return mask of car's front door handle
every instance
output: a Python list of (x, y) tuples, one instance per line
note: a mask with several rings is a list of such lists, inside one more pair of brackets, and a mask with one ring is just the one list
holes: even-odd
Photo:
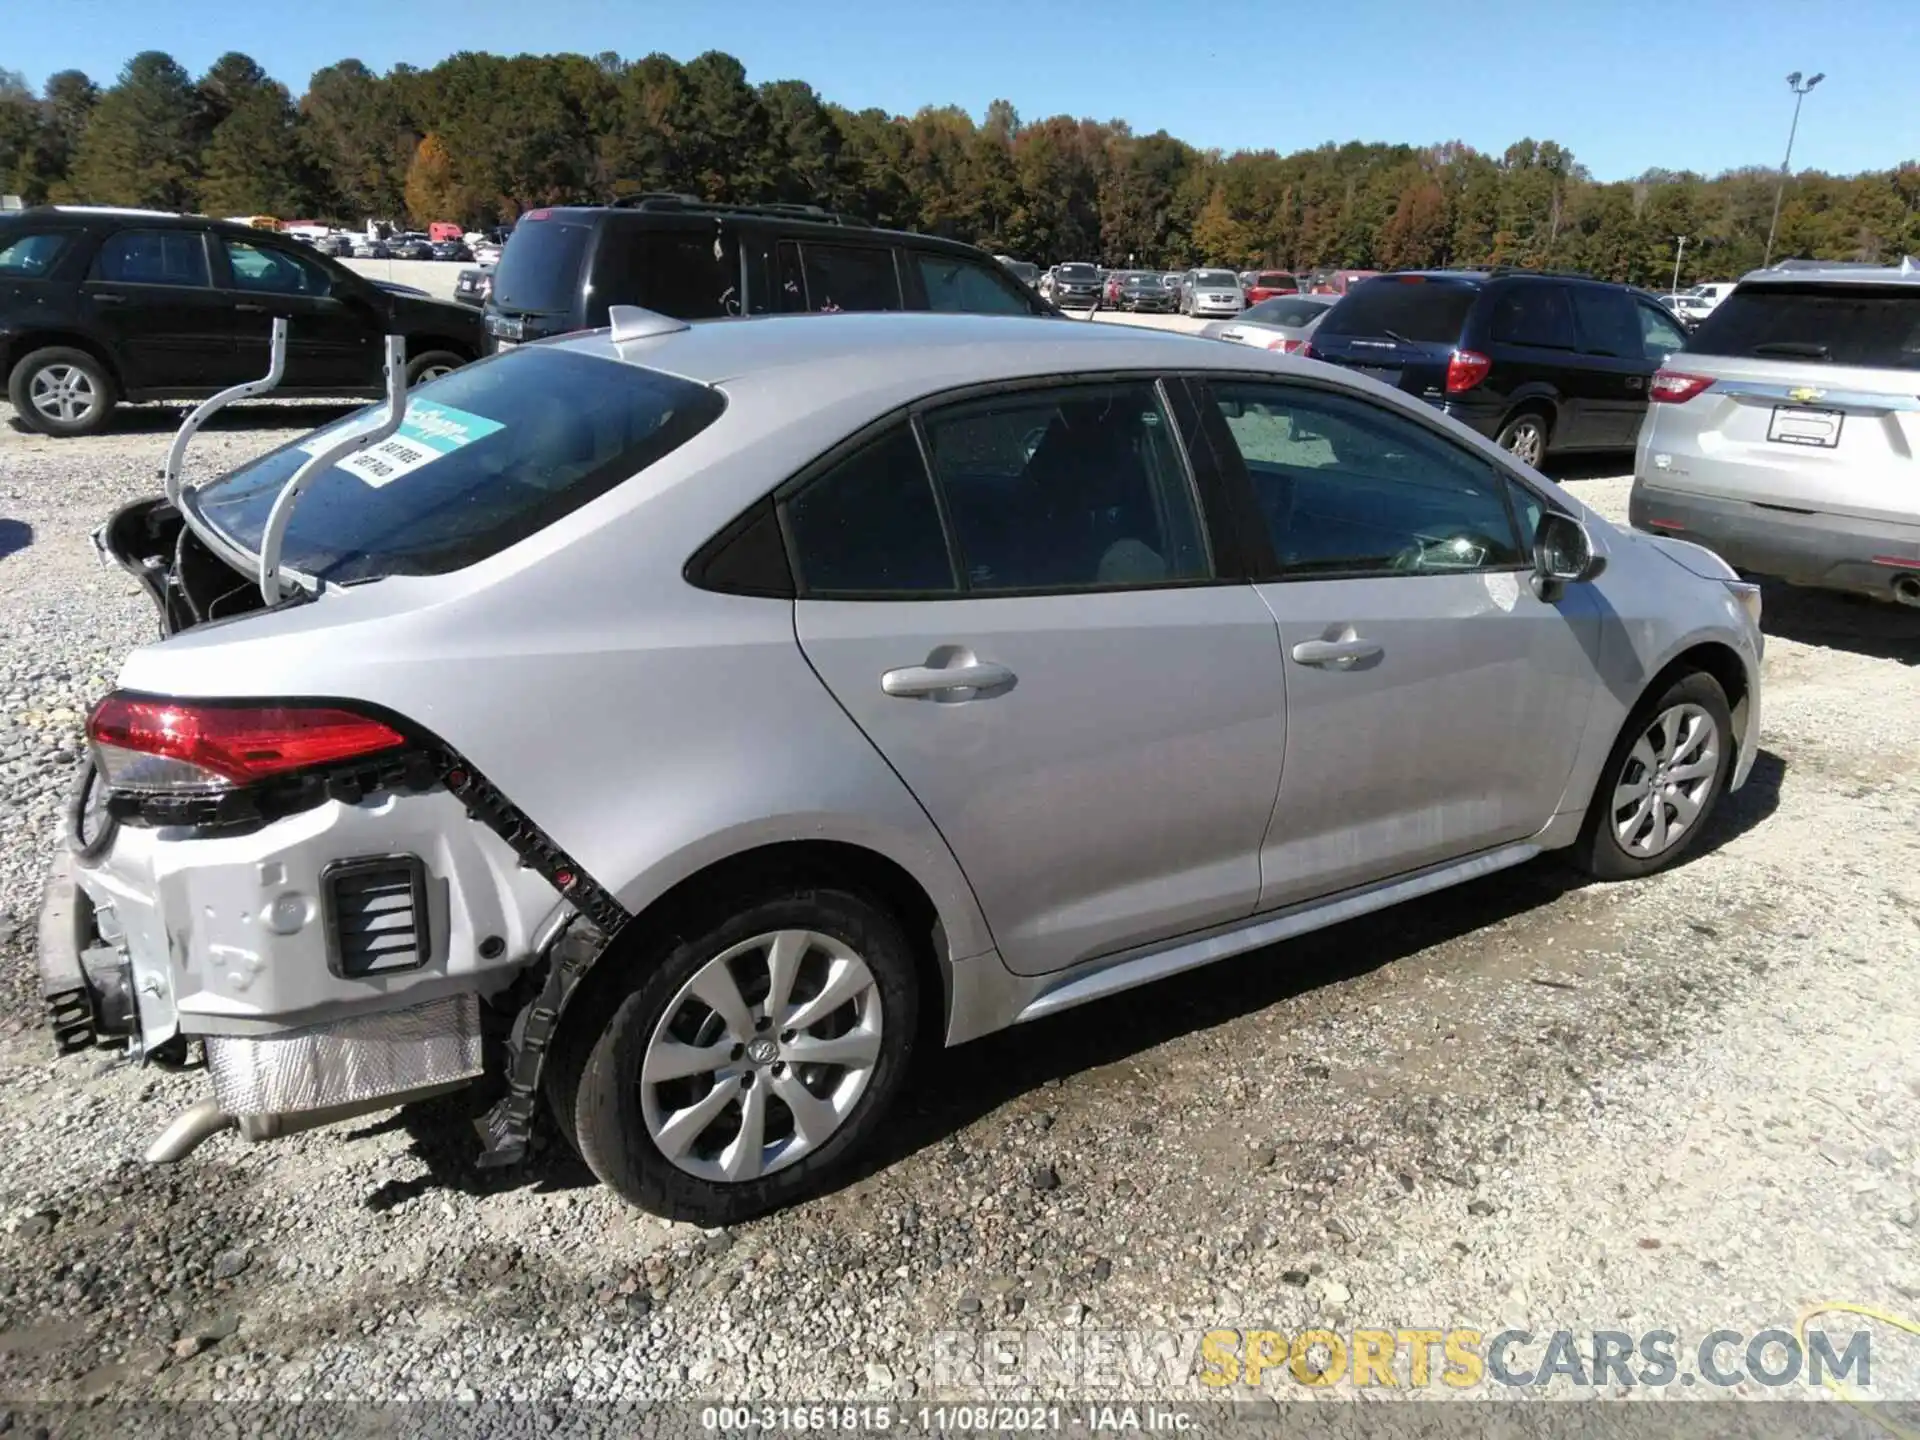
[(1014, 673), (1005, 666), (987, 661), (949, 666), (910, 666), (886, 671), (881, 678), (881, 687), (886, 695), (903, 698), (927, 698), (964, 690), (990, 690), (1004, 688), (1014, 681)]
[(109, 305), (122, 305), (126, 303), (127, 297), (123, 295), (112, 293), (95, 293), (91, 297), (96, 304)]
[(234, 310), (241, 313), (257, 314), (265, 313), (266, 306), (247, 302), (241, 302), (234, 305)]
[(1382, 645), (1356, 636), (1351, 639), (1302, 641), (1294, 646), (1291, 652), (1293, 660), (1302, 665), (1344, 667), (1382, 654)]

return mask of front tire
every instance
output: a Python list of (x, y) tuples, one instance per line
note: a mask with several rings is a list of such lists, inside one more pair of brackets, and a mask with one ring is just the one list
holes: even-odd
[(96, 434), (106, 427), (117, 402), (117, 391), (110, 373), (92, 354), (74, 348), (53, 346), (33, 351), (16, 363), (9, 378), (8, 398), (24, 424), (43, 435), (73, 437)]
[(551, 1093), (555, 1105), (569, 1107), (579, 1152), (596, 1176), (627, 1200), (657, 1215), (712, 1226), (739, 1223), (800, 1199), (844, 1168), (880, 1125), (907, 1072), (918, 1027), (918, 989), (912, 948), (896, 918), (860, 895), (831, 889), (793, 886), (740, 898), (690, 925), (665, 956), (637, 957), (632, 981), (599, 1034), (579, 1037), (588, 1048), (571, 1094)]
[(1693, 670), (1644, 698), (1629, 718), (1602, 771), (1571, 858), (1578, 867), (1600, 880), (1620, 880), (1650, 875), (1679, 863), (1698, 843), (1724, 793), (1735, 762), (1731, 711), (1720, 683), (1707, 673)]

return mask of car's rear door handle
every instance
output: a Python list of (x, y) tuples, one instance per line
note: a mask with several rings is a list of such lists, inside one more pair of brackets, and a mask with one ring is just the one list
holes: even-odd
[(1356, 637), (1348, 639), (1303, 641), (1295, 645), (1291, 652), (1293, 659), (1301, 665), (1343, 667), (1381, 655), (1383, 647), (1378, 643)]
[(247, 302), (240, 302), (233, 306), (234, 310), (241, 313), (250, 313), (254, 314), (265, 313), (266, 306)]
[(962, 690), (988, 690), (1004, 688), (1014, 681), (1014, 673), (1005, 666), (987, 661), (951, 666), (910, 666), (886, 671), (881, 678), (881, 687), (886, 695), (903, 698), (922, 698), (942, 695)]
[(126, 303), (127, 297), (123, 295), (112, 293), (95, 293), (91, 297), (96, 304), (109, 305), (122, 305)]

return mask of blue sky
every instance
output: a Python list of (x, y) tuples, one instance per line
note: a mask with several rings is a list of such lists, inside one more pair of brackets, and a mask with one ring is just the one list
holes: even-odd
[(1910, 0), (1846, 0), (1843, 20), (1822, 0), (1490, 0), (1464, 6), (1409, 0), (1374, 3), (1107, 0), (854, 3), (844, 0), (456, 0), (298, 0), (236, 5), (230, 0), (0, 0), (0, 63), (38, 86), (51, 71), (77, 66), (104, 84), (139, 49), (166, 49), (196, 74), (226, 49), (244, 50), (298, 93), (314, 69), (350, 55), (381, 71), (400, 61), (426, 67), (456, 50), (668, 53), (684, 60), (711, 48), (737, 55), (754, 81), (798, 77), (838, 103), (907, 113), (924, 104), (958, 103), (978, 115), (992, 98), (1006, 96), (1027, 119), (1059, 113), (1128, 121), (1141, 134), (1161, 128), (1200, 146), (1289, 150), (1351, 139), (1423, 143), (1456, 138), (1494, 153), (1521, 136), (1558, 139), (1601, 179), (1627, 178), (1655, 165), (1712, 172), (1745, 164), (1779, 165), (1793, 103), (1783, 77), (1795, 69), (1829, 77), (1805, 102), (1794, 166), (1847, 173), (1920, 157), (1920, 32)]

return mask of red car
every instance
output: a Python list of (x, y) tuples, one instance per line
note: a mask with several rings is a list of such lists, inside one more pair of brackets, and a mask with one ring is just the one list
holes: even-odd
[(1362, 280), (1374, 277), (1382, 272), (1374, 270), (1338, 270), (1316, 275), (1311, 286), (1311, 293), (1343, 295)]
[(1250, 305), (1279, 296), (1298, 294), (1302, 289), (1295, 274), (1279, 271), (1261, 271), (1250, 274), (1245, 289), (1246, 304)]

